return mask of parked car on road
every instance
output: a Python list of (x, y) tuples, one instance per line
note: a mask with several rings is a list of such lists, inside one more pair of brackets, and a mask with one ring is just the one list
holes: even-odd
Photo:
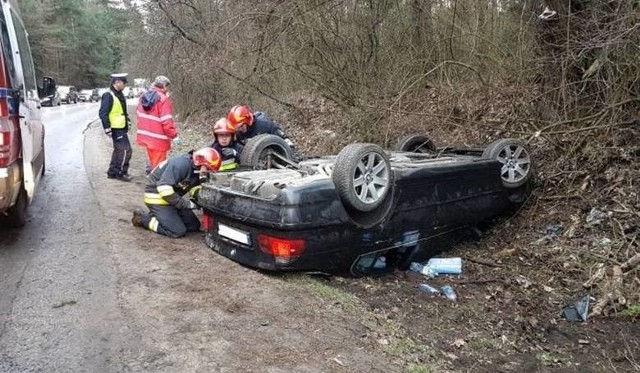
[(60, 98), (61, 102), (69, 104), (73, 103), (77, 103), (79, 101), (77, 89), (73, 86), (58, 86), (57, 90), (60, 96)]
[(83, 89), (85, 90), (81, 90), (78, 94), (78, 100), (81, 102), (92, 102), (93, 100), (92, 96), (93, 90), (89, 89)]
[(386, 151), (374, 144), (350, 144), (336, 156), (307, 159), (299, 163), (290, 162), (291, 150), (278, 136), (260, 135), (249, 140), (241, 156), (242, 167), (269, 168), (211, 174), (199, 193), (198, 204), (203, 207), (203, 225), (206, 231), (206, 244), (222, 255), (247, 266), (273, 271), (288, 270), (306, 270), (350, 273), (356, 277), (380, 271), (373, 264), (384, 255), (386, 262), (384, 270), (407, 267), (411, 261), (420, 261), (432, 256), (475, 225), (524, 201), (533, 170), (529, 152), (521, 140), (501, 139), (479, 149), (437, 149), (426, 136), (415, 135), (401, 140), (394, 151)]
[(45, 157), (44, 142), (45, 130), (42, 122), (39, 97), (55, 97), (55, 81), (48, 77), (43, 78), (43, 88), (38, 87), (26, 31), (20, 18), (16, 0), (0, 1), (0, 48), (0, 64), (6, 68), (0, 69), (0, 87), (3, 93), (0, 97), (0, 225), (23, 226), (26, 222), (26, 209), (33, 199), (40, 180), (45, 170)]

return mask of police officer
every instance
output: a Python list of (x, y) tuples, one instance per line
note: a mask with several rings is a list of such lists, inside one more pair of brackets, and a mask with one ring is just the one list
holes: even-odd
[(216, 150), (222, 157), (222, 163), (219, 171), (229, 171), (237, 168), (240, 161), (240, 157), (243, 147), (240, 143), (234, 140), (235, 131), (228, 119), (223, 117), (218, 120), (213, 126), (213, 130), (215, 141), (210, 146)]
[(109, 168), (107, 172), (107, 178), (130, 182), (131, 178), (128, 174), (129, 164), (132, 153), (131, 145), (128, 137), (129, 119), (127, 112), (126, 100), (122, 92), (127, 82), (128, 74), (117, 73), (111, 75), (111, 85), (110, 90), (102, 95), (99, 114), (105, 134), (111, 137), (113, 141), (113, 151)]
[(201, 182), (205, 179), (207, 172), (215, 172), (219, 170), (221, 162), (220, 154), (212, 148), (207, 147), (191, 153), (176, 156), (162, 162), (148, 174), (144, 197), (145, 204), (150, 209), (148, 213), (137, 210), (133, 212), (132, 224), (137, 227), (142, 227), (163, 235), (174, 238), (182, 237), (188, 232), (195, 232), (200, 230), (200, 222), (192, 210), (197, 207), (193, 201), (181, 197), (188, 193), (195, 198)]

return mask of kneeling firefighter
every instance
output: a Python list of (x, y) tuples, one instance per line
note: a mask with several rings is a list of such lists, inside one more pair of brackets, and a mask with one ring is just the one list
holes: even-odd
[(143, 227), (160, 234), (174, 238), (182, 237), (188, 232), (195, 232), (200, 230), (200, 221), (192, 210), (198, 206), (192, 201), (181, 197), (188, 193), (194, 198), (199, 190), (199, 186), (206, 178), (207, 172), (217, 172), (221, 164), (221, 156), (214, 148), (204, 148), (193, 152), (176, 156), (160, 163), (148, 176), (145, 188), (144, 201), (149, 210), (149, 213), (137, 210), (133, 212), (132, 225), (139, 227)]

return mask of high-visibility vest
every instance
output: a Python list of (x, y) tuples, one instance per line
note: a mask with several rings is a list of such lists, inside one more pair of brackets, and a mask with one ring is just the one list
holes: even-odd
[(121, 102), (113, 92), (110, 92), (113, 98), (113, 102), (112, 107), (109, 113), (109, 121), (111, 129), (121, 129), (125, 128), (127, 123), (126, 119)]

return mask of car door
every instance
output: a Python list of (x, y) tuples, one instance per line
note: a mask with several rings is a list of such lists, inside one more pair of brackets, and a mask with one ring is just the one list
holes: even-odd
[(14, 105), (18, 105), (17, 115), (20, 124), (24, 181), (24, 186), (30, 203), (33, 197), (44, 168), (44, 129), (41, 119), (39, 100), (34, 68), (26, 31), (17, 10), (12, 8), (9, 2), (2, 2), (3, 12), (9, 32), (9, 38), (13, 52), (13, 59), (15, 72), (12, 83), (14, 94)]

